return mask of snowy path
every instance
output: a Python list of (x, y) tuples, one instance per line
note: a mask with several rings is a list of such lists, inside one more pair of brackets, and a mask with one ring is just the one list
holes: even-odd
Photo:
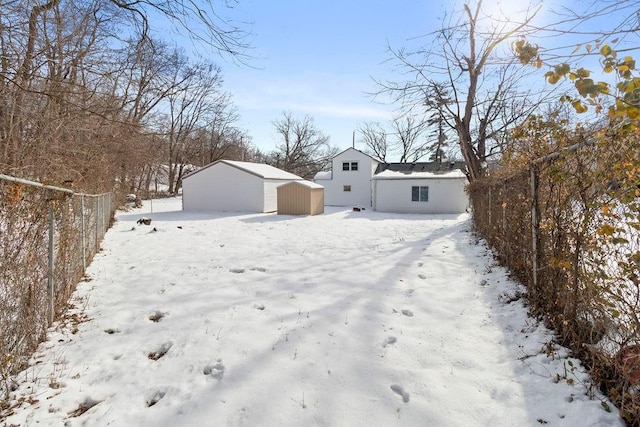
[[(418, 216), (332, 210), (317, 217), (294, 217), (269, 214), (190, 214), (179, 212), (180, 200), (154, 201), (154, 214), (148, 208), (120, 215), (88, 272), (93, 280), (79, 285), (78, 298), (90, 320), (81, 324), (76, 335), (62, 330), (53, 333), (24, 374), (16, 396), (35, 396), (36, 404), (23, 404), (5, 424), (63, 426), (451, 426), (622, 425), (616, 414), (605, 412), (599, 399), (587, 399), (584, 373), (569, 365), (565, 350), (549, 346), (551, 334), (529, 318), (517, 296), (517, 288), (493, 262), (483, 246), (474, 244), (467, 216)], [(143, 214), (154, 219), (150, 227), (134, 223)]]

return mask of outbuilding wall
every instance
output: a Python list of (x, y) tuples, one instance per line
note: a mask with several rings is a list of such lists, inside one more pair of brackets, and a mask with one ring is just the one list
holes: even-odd
[(310, 215), (316, 215), (324, 213), (324, 208), (325, 204), (324, 197), (324, 188), (320, 189), (312, 189), (310, 193)]
[[(465, 190), (466, 178), (458, 178), (380, 179), (373, 178), (374, 198), (374, 210), (381, 212), (410, 213), (441, 214), (464, 213), (469, 205), (468, 196)], [(428, 192), (429, 196), (427, 202), (420, 202), (412, 201), (412, 186), (420, 186), (429, 188)]]
[[(265, 212), (265, 200), (263, 179), (222, 162), (213, 165), (199, 172), (186, 177), (183, 182), (183, 211), (224, 211), (247, 212)], [(272, 212), (277, 208), (274, 203)]]
[(265, 179), (264, 184), (263, 200), (264, 208), (262, 212), (276, 212), (278, 208), (278, 187), (283, 184), (290, 182), (285, 180), (281, 180)]
[(312, 188), (306, 185), (296, 182), (292, 182), (278, 187), (277, 203), (278, 207), (277, 214), (298, 215), (314, 215), (324, 213), (324, 188)]

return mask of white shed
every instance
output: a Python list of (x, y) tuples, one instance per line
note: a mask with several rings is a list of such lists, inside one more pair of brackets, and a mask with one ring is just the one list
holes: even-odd
[(222, 211), (245, 212), (273, 212), (277, 210), (277, 187), (288, 182), (302, 180), (301, 177), (265, 164), (225, 160), (219, 160), (183, 177), (183, 211)]
[(373, 190), (373, 209), (382, 212), (409, 213), (440, 214), (462, 213), (466, 211), (469, 206), (468, 196), (465, 190), (467, 179), (465, 173), (457, 169), (445, 172), (414, 172), (410, 173), (386, 170), (377, 174), (372, 178)]

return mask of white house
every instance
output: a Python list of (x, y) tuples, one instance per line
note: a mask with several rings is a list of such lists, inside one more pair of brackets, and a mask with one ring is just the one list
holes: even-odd
[(354, 148), (348, 148), (335, 156), (332, 160), (332, 166), (331, 171), (324, 171), (316, 174), (313, 181), (324, 186), (325, 205), (332, 206), (357, 206), (372, 207), (372, 196), (371, 179), (380, 162), (372, 157)]
[(246, 212), (273, 212), (277, 210), (277, 186), (293, 181), (303, 180), (301, 177), (265, 164), (225, 160), (219, 160), (183, 177), (183, 211), (223, 211)]
[(436, 168), (434, 163), (409, 163), (405, 164), (380, 164), (387, 168), (379, 168), (378, 173), (372, 177), (373, 199), (373, 209), (382, 212), (409, 213), (440, 214), (461, 213), (466, 211), (469, 206), (468, 196), (465, 190), (467, 179), (463, 171), (454, 164), (448, 164), (444, 167)]

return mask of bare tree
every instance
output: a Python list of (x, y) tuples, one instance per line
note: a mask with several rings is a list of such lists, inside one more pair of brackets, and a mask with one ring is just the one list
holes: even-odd
[(426, 128), (426, 122), (420, 120), (414, 115), (408, 114), (394, 118), (392, 122), (393, 133), (392, 134), (395, 139), (395, 144), (400, 155), (400, 162), (414, 162), (418, 160), (426, 154), (426, 143), (420, 139)]
[(215, 106), (215, 99), (219, 96), (221, 81), (221, 70), (212, 64), (202, 63), (193, 65), (176, 49), (174, 56), (176, 60), (172, 80), (179, 89), (167, 96), (167, 115), (166, 128), (164, 132), (167, 144), (167, 152), (169, 193), (176, 193), (181, 187), (182, 178), (189, 170), (185, 160), (189, 151), (191, 151), (190, 145), (196, 144), (196, 132), (206, 127), (208, 121)]
[(220, 10), (233, 7), (239, 0), (135, 0), (108, 0), (113, 4), (125, 12), (129, 19), (129, 23), (138, 26), (143, 38), (147, 38), (154, 13), (166, 17), (178, 30), (187, 34), (192, 41), (209, 47), (219, 53), (226, 53), (239, 60), (246, 59), (246, 52), (250, 45), (246, 41), (248, 34), (237, 23), (221, 18), (222, 14)]
[(530, 11), (521, 23), (501, 22), (489, 28), (482, 27), (481, 0), (474, 7), (464, 4), (459, 20), (450, 22), (433, 35), (433, 44), (411, 53), (404, 48), (391, 51), (402, 69), (413, 76), (412, 80), (404, 82), (381, 82), (381, 93), (391, 94), (393, 100), (402, 103), (408, 108), (423, 107), (428, 98), (433, 95), (431, 89), (437, 85), (443, 85), (451, 102), (436, 103), (442, 107), (444, 123), (455, 132), (461, 152), (467, 166), (469, 180), (473, 181), (483, 175), (483, 165), (493, 148), (492, 141), (500, 140), (499, 134), (525, 119), (540, 100), (539, 92), (520, 88), (519, 80), (525, 72), (522, 67), (516, 66), (511, 56), (500, 57), (501, 47), (510, 38), (524, 31), (535, 15), (536, 11)]
[(245, 145), (249, 143), (250, 137), (243, 131), (237, 128), (235, 125), (239, 118), (236, 107), (233, 104), (230, 94), (226, 93), (221, 93), (216, 98), (211, 101), (210, 110), (206, 125), (202, 130), (198, 132), (196, 150), (192, 156), (192, 162), (204, 165), (224, 158), (234, 160), (245, 160)]
[(307, 115), (301, 119), (295, 118), (291, 112), (283, 112), (282, 118), (273, 122), (275, 128), (282, 141), (271, 155), (271, 161), (275, 166), (306, 178), (310, 178), (327, 165), (333, 156), (337, 153), (337, 149), (330, 146), (329, 137), (316, 128), (313, 119)]
[(377, 122), (366, 122), (357, 130), (360, 134), (360, 142), (364, 142), (366, 146), (366, 151), (383, 162), (387, 161), (388, 152), (391, 151), (387, 139), (387, 131)]
[(171, 57), (164, 53), (169, 50), (162, 42), (150, 38), (150, 29), (154, 21), (150, 17), (162, 14), (178, 29), (205, 47), (242, 61), (246, 60), (246, 33), (233, 23), (220, 18), (222, 9), (233, 6), (234, 1), (152, 0), (133, 1), (111, 0), (17, 0), (2, 2), (0, 9), (0, 166), (4, 172), (37, 179), (62, 180), (71, 174), (75, 180), (109, 189), (117, 184), (124, 189), (137, 186), (137, 174), (147, 169), (142, 162), (150, 160), (148, 138), (156, 114), (165, 107), (169, 95), (175, 96), (182, 84), (171, 80)]

